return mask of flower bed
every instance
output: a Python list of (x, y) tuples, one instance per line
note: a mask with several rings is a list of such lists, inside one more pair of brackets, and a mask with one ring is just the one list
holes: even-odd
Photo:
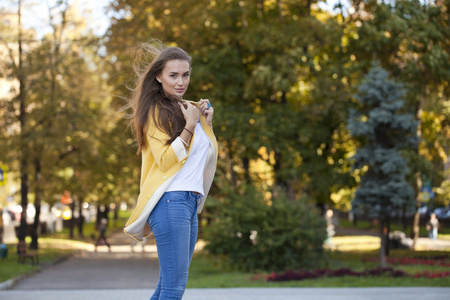
[(422, 272), (418, 272), (412, 277), (419, 278), (423, 277), (428, 278), (441, 278), (450, 277), (450, 272), (448, 271), (443, 272), (436, 271), (432, 272), (428, 271), (424, 271)]
[[(388, 258), (387, 257), (386, 262), (390, 264), (412, 265), (421, 265), (440, 266), (450, 267), (450, 263), (448, 257), (424, 258), (416, 257), (418, 258)], [(377, 258), (373, 258), (369, 259), (364, 259), (363, 261), (375, 262), (380, 260)]]
[[(450, 277), (450, 271), (427, 271), (417, 272), (413, 274), (410, 274), (402, 270), (397, 270), (389, 267), (387, 268), (378, 268), (361, 271), (355, 271), (347, 268), (343, 268), (335, 270), (327, 269), (320, 269), (308, 271), (302, 271), (288, 270), (282, 273), (273, 273), (265, 277), (265, 280), (270, 281), (287, 281), (311, 279), (316, 279), (322, 277), (333, 277), (352, 276), (356, 277), (379, 276), (386, 276), (395, 278), (400, 277), (427, 278), (443, 278)], [(253, 278), (256, 280), (261, 277), (257, 275)]]
[(353, 276), (357, 277), (370, 276), (380, 276), (401, 277), (405, 277), (410, 276), (405, 272), (400, 270), (396, 270), (392, 268), (378, 268), (362, 271), (361, 272), (352, 270), (347, 268), (342, 268), (335, 270), (325, 269), (321, 269), (309, 271), (302, 271), (288, 270), (282, 273), (273, 273), (265, 278), (268, 281), (287, 281), (296, 280), (315, 279), (321, 277), (332, 277)]

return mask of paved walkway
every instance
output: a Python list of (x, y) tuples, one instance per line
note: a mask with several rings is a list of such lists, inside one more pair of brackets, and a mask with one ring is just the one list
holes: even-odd
[[(227, 289), (188, 289), (185, 294), (182, 300), (301, 300), (305, 299), (312, 300), (384, 300), (388, 299), (403, 300), (449, 300), (450, 288), (229, 288)], [(0, 292), (0, 299), (3, 300), (74, 300), (97, 300), (101, 299), (114, 300), (149, 300), (153, 290), (145, 289), (108, 289), (106, 290), (39, 290), (27, 291), (17, 290)]]
[[(0, 290), (0, 300), (96, 300), (101, 299), (116, 300), (148, 300), (152, 293), (158, 278), (158, 264), (155, 245), (151, 240), (146, 246), (137, 245), (133, 247), (136, 252), (131, 252), (132, 240), (119, 232), (109, 239), (111, 245), (111, 253), (106, 246), (99, 247), (98, 252), (94, 252), (95, 248), (91, 245), (76, 255), (56, 265), (44, 268), (41, 272), (20, 281), (9, 290)], [(388, 299), (405, 300), (448, 300), (450, 293), (450, 288), (440, 288), (419, 287), (415, 288), (237, 288), (215, 289), (187, 289), (183, 300), (290, 300), (296, 299), (321, 300), (384, 300)]]
[(142, 244), (136, 245), (131, 238), (120, 232), (112, 235), (108, 240), (111, 245), (111, 250), (106, 246), (98, 246), (96, 251), (94, 245), (83, 243), (72, 245), (81, 250), (78, 253), (66, 260), (53, 266), (46, 267), (37, 275), (28, 277), (15, 284), (13, 290), (52, 290), (67, 289), (71, 290), (90, 289), (136, 289), (155, 288), (159, 275), (159, 266), (155, 244), (154, 240), (149, 240), (147, 244), (142, 248)]
[(144, 289), (155, 288), (159, 275), (159, 266), (156, 253), (129, 253), (81, 252), (81, 253), (53, 266), (44, 268), (39, 274), (23, 279), (12, 288), (15, 290), (52, 290), (67, 289), (71, 290), (92, 289)]

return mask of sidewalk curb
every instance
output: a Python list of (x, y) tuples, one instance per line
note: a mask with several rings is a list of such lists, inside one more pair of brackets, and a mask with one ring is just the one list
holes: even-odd
[(28, 277), (36, 274), (40, 272), (41, 270), (41, 268), (37, 269), (39, 270), (35, 270), (27, 274), (22, 274), (6, 281), (0, 283), (0, 290), (7, 290), (11, 288), (19, 282), (24, 279)]
[(0, 291), (2, 290), (6, 290), (10, 289), (24, 279), (25, 279), (39, 273), (44, 269), (58, 264), (68, 259), (74, 255), (80, 252), (80, 250), (74, 250), (74, 251), (58, 258), (51, 262), (40, 265), (39, 266), (37, 270), (34, 270), (27, 274), (22, 274), (8, 280), (1, 282), (0, 283)]

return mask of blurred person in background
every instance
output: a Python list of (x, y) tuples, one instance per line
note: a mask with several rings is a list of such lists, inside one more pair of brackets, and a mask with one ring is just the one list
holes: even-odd
[(326, 228), (327, 234), (327, 238), (326, 242), (328, 245), (332, 247), (333, 246), (332, 239), (335, 234), (335, 225), (333, 220), (333, 216), (334, 214), (332, 209), (328, 209), (326, 212), (325, 217), (327, 226)]
[(431, 239), (435, 240), (437, 237), (439, 225), (439, 222), (436, 216), (437, 215), (433, 213), (430, 215), (430, 219), (427, 223), (426, 228), (428, 231), (430, 239)]

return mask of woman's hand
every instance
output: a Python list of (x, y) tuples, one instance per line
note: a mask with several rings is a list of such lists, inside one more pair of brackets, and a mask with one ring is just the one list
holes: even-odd
[(186, 126), (192, 133), (195, 129), (196, 124), (199, 117), (199, 112), (196, 106), (189, 102), (180, 102), (179, 104), (185, 119), (186, 123)]
[(200, 113), (204, 116), (206, 121), (208, 125), (212, 128), (212, 122), (214, 113), (214, 109), (211, 105), (209, 99), (200, 99), (199, 105), (200, 111)]

